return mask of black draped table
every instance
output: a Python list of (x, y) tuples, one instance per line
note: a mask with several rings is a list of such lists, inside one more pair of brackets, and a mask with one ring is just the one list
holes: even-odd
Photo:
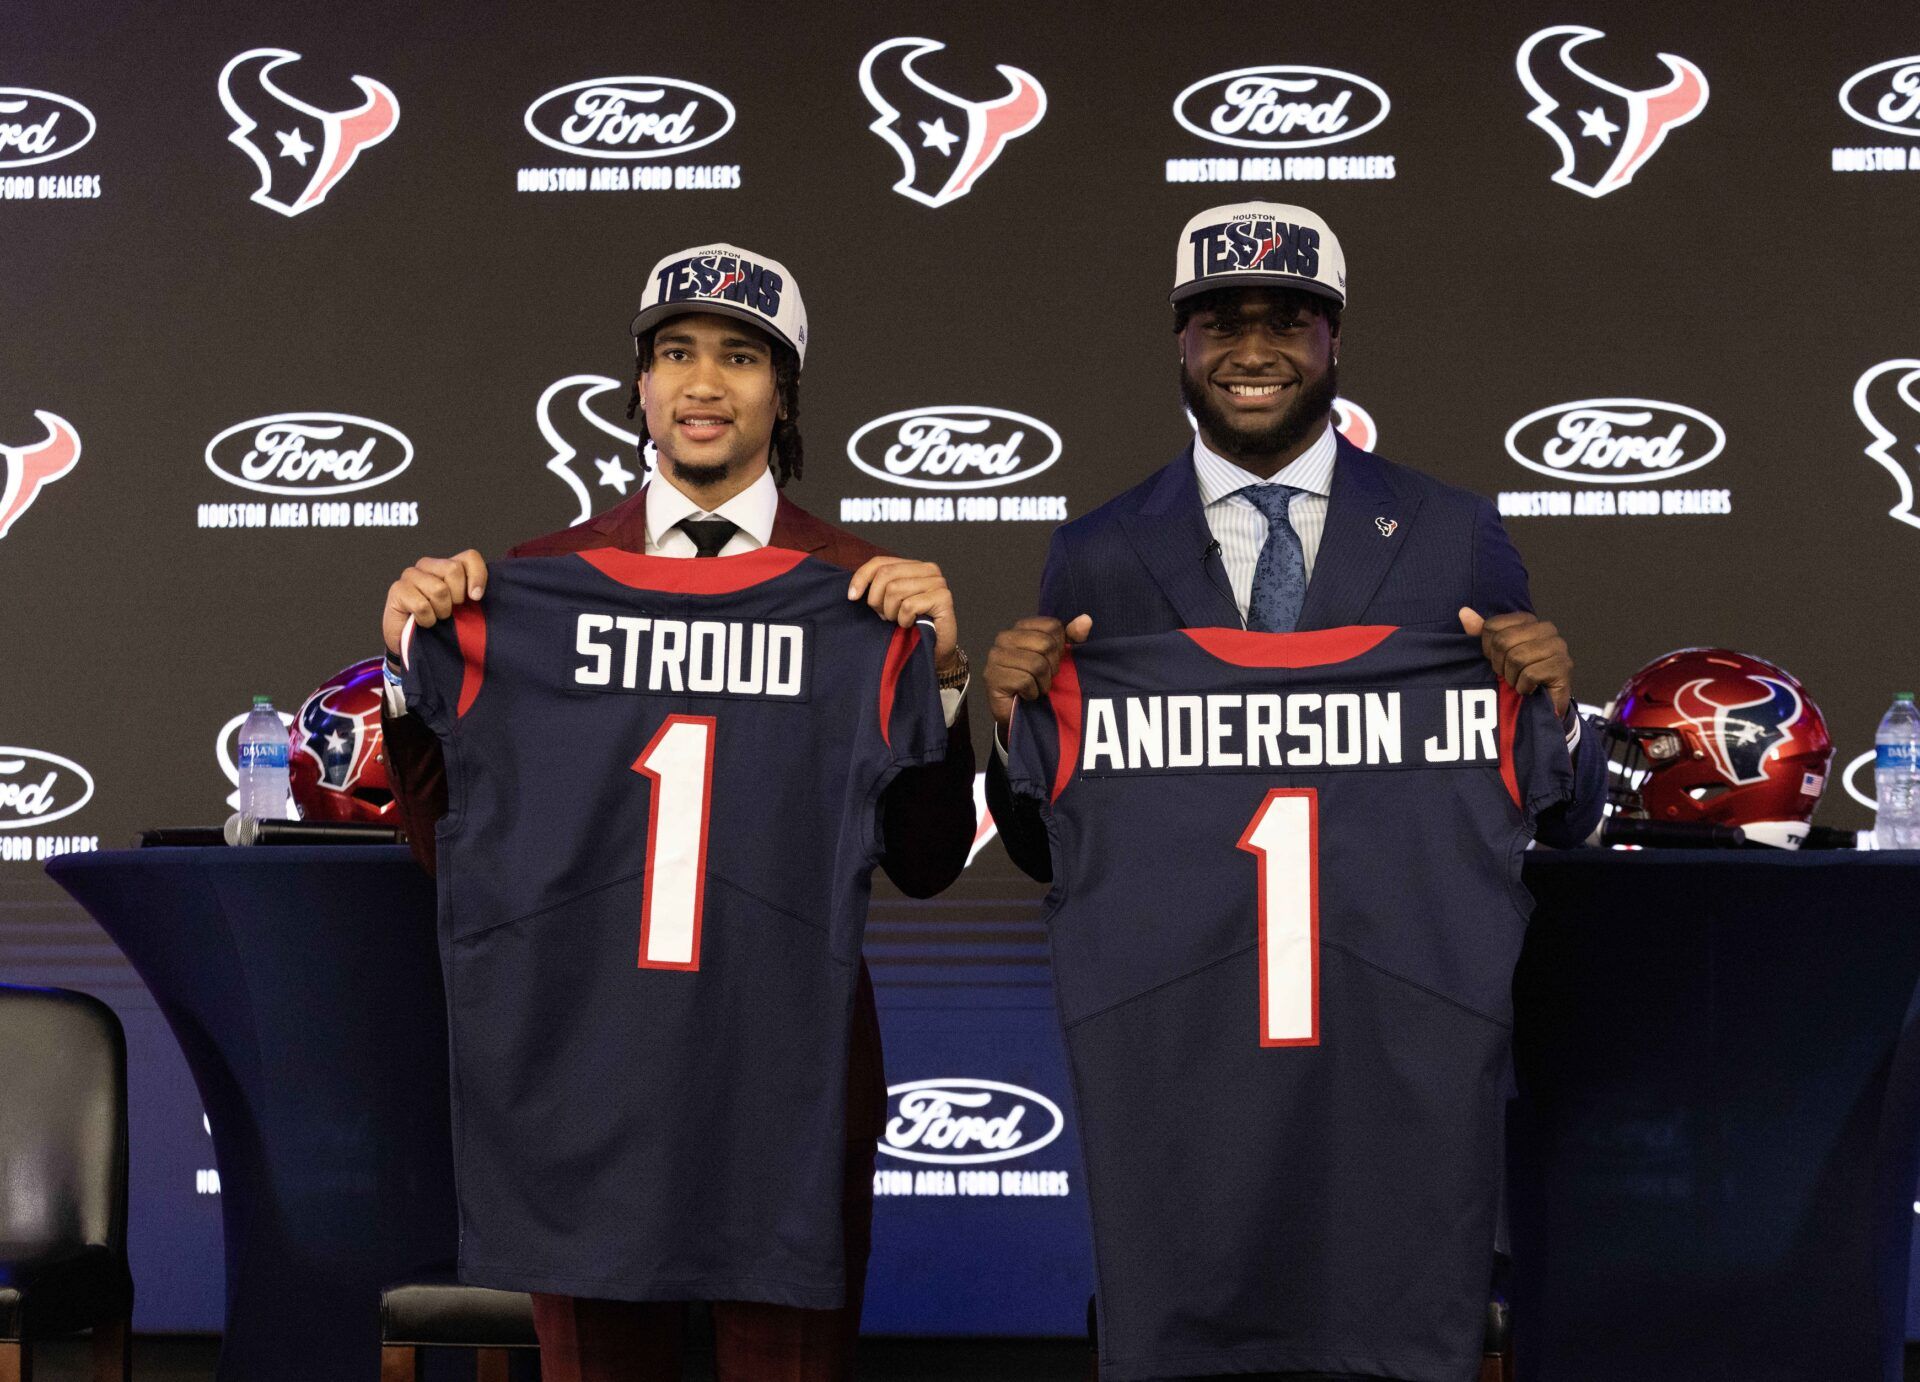
[(220, 1176), (226, 1271), (225, 1330), (217, 1377), (228, 1382), (369, 1382), (379, 1370), (378, 1291), (382, 1285), (455, 1254), (445, 1006), (436, 945), (432, 883), (400, 847), (215, 847), (71, 854), (49, 861), (48, 872), (100, 922), (148, 985), (184, 1052), (207, 1111)]
[[(1510, 1121), (1515, 1317), (1520, 1368), (1526, 1382), (1894, 1382), (1904, 1335), (1920, 1115), (1920, 1050), (1914, 1038), (1920, 963), (1920, 854), (1641, 853), (1533, 853), (1526, 873), (1540, 903), (1515, 983), (1518, 1097)], [(191, 1065), (210, 1116), (222, 1182), (228, 1282), (221, 1378), (356, 1382), (376, 1375), (378, 1286), (454, 1251), (444, 1014), (429, 883), (398, 847), (163, 850), (62, 856), (47, 868), (116, 939), (156, 996)], [(899, 1331), (971, 1332), (938, 1307), (1027, 1262), (1083, 1260), (1085, 1218), (1014, 1199), (968, 1201), (959, 1237), (881, 1200), (870, 1302)], [(1065, 1080), (1053, 1022), (994, 1002), (953, 995), (942, 1024), (912, 1023), (880, 993), (894, 1076), (973, 1074), (1050, 1087)], [(1085, 1275), (1060, 1269), (1023, 1286), (1050, 1320), (1079, 1318)], [(1070, 1106), (1058, 1150), (1075, 1137)]]
[(1538, 904), (1516, 980), (1516, 1067), (1520, 1092), (1509, 1123), (1516, 1352), (1523, 1382), (1898, 1382), (1906, 1328), (1920, 1110), (1916, 985), (1920, 978), (1920, 853), (1647, 852), (1534, 852), (1526, 871)]

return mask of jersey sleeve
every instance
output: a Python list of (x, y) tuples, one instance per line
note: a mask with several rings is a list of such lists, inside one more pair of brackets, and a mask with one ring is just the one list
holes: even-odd
[(1008, 764), (1009, 782), (1015, 793), (1046, 803), (1054, 801), (1069, 782), (1078, 756), (1082, 704), (1078, 665), (1072, 647), (1063, 650), (1061, 662), (1046, 697), (1016, 703), (1009, 731)]
[(1562, 723), (1545, 690), (1523, 696), (1503, 681), (1500, 686), (1501, 770), (1509, 791), (1529, 824), (1545, 811), (1571, 798), (1574, 785), (1573, 767)]
[(469, 602), (456, 607), (454, 617), (423, 630), (409, 618), (401, 639), (402, 686), (410, 711), (417, 714), (443, 739), (449, 736), (480, 690), (485, 675), (486, 617), (480, 604)]
[(948, 736), (934, 661), (934, 632), (931, 623), (920, 622), (907, 629), (895, 629), (887, 649), (880, 680), (877, 712), (880, 735), (894, 767), (906, 767), (940, 761), (945, 755)]

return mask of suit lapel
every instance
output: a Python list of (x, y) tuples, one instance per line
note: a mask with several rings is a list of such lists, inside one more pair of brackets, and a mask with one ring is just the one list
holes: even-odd
[(608, 546), (633, 552), (644, 553), (646, 549), (646, 501), (647, 485), (643, 485), (634, 495), (591, 519), (587, 526), (602, 536), (603, 541), (584, 543), (585, 547)]
[(1239, 627), (1242, 622), (1200, 502), (1191, 446), (1162, 471), (1160, 480), (1137, 512), (1120, 514), (1122, 525), (1135, 549), (1185, 627)]
[(1403, 547), (1419, 506), (1419, 499), (1403, 500), (1392, 488), (1386, 467), (1376, 456), (1355, 447), (1342, 438), (1337, 441), (1337, 455), (1325, 528), (1297, 627), (1301, 630), (1327, 629), (1352, 624), (1362, 616), (1386, 572)]
[(828, 545), (833, 535), (832, 529), (781, 494), (779, 498), (770, 540), (770, 546), (813, 553)]

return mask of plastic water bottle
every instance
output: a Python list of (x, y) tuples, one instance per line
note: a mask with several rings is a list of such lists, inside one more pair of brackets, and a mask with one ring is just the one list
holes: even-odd
[(1879, 725), (1876, 736), (1875, 779), (1877, 809), (1875, 831), (1876, 846), (1881, 849), (1920, 849), (1920, 708), (1916, 708), (1913, 692), (1900, 692)]
[(289, 790), (289, 734), (267, 696), (256, 696), (253, 700), (253, 708), (240, 728), (238, 747), (240, 803), (239, 843), (252, 844), (258, 821), (265, 819), (282, 819), (286, 813)]

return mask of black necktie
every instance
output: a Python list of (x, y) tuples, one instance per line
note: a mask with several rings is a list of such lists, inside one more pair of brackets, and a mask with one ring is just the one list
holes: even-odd
[(691, 518), (683, 520), (679, 525), (693, 541), (697, 549), (696, 558), (715, 558), (738, 529), (738, 525), (721, 516), (701, 519)]

